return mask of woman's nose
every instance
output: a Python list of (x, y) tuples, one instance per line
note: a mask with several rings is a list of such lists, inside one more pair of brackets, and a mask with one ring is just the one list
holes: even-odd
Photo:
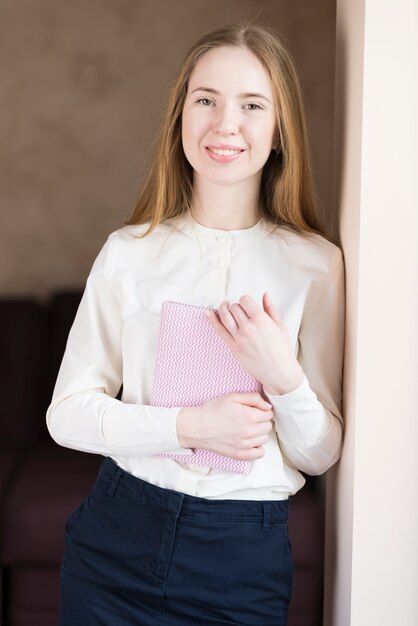
[(217, 110), (213, 122), (213, 126), (215, 133), (222, 135), (236, 134), (238, 132), (239, 124), (236, 113), (229, 107), (224, 107)]

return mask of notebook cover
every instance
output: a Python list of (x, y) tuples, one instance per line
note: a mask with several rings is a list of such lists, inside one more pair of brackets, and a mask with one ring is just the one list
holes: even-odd
[[(232, 392), (260, 392), (262, 388), (261, 383), (243, 369), (236, 357), (213, 327), (206, 314), (208, 308), (169, 300), (162, 303), (154, 376), (150, 404), (154, 406), (173, 407), (184, 407), (200, 405), (213, 398)], [(196, 448), (191, 455), (163, 453), (157, 455), (171, 458), (189, 464), (240, 473), (249, 473), (252, 461), (241, 461), (206, 450)]]

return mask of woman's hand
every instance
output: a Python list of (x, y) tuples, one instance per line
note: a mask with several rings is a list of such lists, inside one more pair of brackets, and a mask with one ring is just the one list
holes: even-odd
[(180, 445), (184, 448), (203, 448), (239, 460), (255, 460), (265, 455), (263, 446), (268, 440), (268, 434), (273, 428), (272, 422), (273, 414), (270, 404), (265, 401), (259, 393), (255, 392), (247, 393), (231, 393), (210, 400), (199, 406), (181, 408), (177, 416), (177, 434)]
[(217, 315), (214, 311), (210, 311), (209, 319), (215, 329), (235, 355), (244, 369), (262, 383), (265, 392), (274, 395), (280, 395), (290, 392), (299, 386), (303, 379), (303, 371), (295, 356), (289, 332), (278, 311), (271, 301), (267, 293), (263, 294), (263, 309), (249, 295), (243, 295), (238, 302), (231, 305), (226, 300), (221, 304)]

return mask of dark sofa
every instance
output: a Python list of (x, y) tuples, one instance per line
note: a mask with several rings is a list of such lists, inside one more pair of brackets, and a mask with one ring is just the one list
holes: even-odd
[[(88, 493), (94, 482), (102, 457), (70, 450), (57, 446), (49, 436), (45, 424), (45, 413), (48, 406), (68, 333), (80, 299), (80, 292), (55, 293), (46, 303), (30, 299), (0, 299), (0, 379), (3, 416), (0, 425), (0, 533), (1, 613), (3, 626), (56, 626), (58, 622), (59, 582), (59, 565), (63, 551), (65, 521), (69, 514)], [(323, 505), (319, 480), (310, 478), (306, 486), (291, 501), (289, 527), (295, 563), (294, 589), (289, 617), (289, 626), (320, 626), (322, 622), (323, 543), (324, 525)]]

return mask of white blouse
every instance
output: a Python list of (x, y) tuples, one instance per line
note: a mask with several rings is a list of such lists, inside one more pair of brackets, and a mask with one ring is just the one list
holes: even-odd
[[(223, 499), (280, 500), (296, 493), (306, 482), (300, 471), (310, 474), (321, 474), (340, 458), (342, 439), (341, 395), (344, 321), (344, 269), (341, 250), (320, 235), (301, 235), (261, 219), (251, 228), (225, 231), (202, 226), (188, 214), (167, 220), (142, 240), (134, 237), (147, 231), (147, 224), (124, 227), (111, 234), (94, 262), (71, 330), (47, 415), (48, 430), (56, 443), (73, 449), (110, 456), (124, 470), (153, 484), (203, 498)], [(246, 293), (261, 305), (264, 291), (269, 293), (288, 329), (305, 376), (300, 386), (291, 392), (280, 396), (263, 393), (273, 407), (275, 428), (270, 431), (263, 458), (253, 461), (250, 473), (241, 474), (199, 467), (154, 454), (161, 452), (191, 453), (179, 445), (176, 429), (177, 408), (149, 406), (157, 344), (160, 309), (163, 300), (173, 300), (196, 305), (216, 308), (226, 299), (233, 303)], [(115, 399), (123, 383), (122, 400)]]

